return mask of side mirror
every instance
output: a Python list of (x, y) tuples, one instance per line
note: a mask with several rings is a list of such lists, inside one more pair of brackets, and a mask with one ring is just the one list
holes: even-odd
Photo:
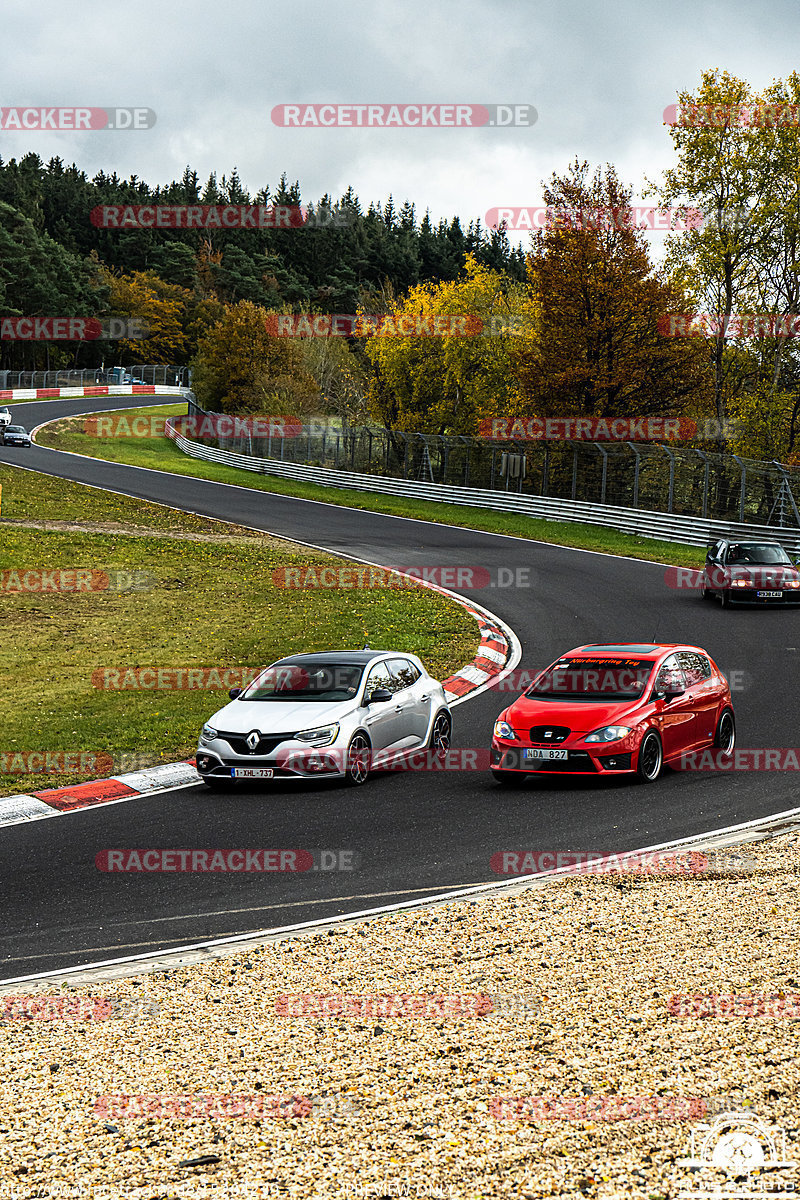
[(667, 689), (664, 694), (666, 702), (669, 703), (673, 700), (685, 694), (686, 689), (683, 687), (678, 688), (672, 687)]
[(235, 687), (229, 690), (229, 696), (232, 700), (235, 699), (242, 693), (243, 689)]
[(368, 700), (368, 704), (379, 703), (383, 703), (393, 700), (393, 695), (387, 688), (376, 688), (371, 694)]

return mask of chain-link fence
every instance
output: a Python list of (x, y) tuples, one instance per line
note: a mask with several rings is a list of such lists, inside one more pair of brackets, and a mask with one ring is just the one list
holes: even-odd
[[(378, 427), (349, 427), (321, 421), (290, 430), (290, 436), (259, 437), (245, 431), (210, 440), (215, 446), (251, 456), (383, 476), (628, 507), (704, 518), (799, 528), (800, 471), (780, 464), (652, 443), (614, 442), (490, 442), (475, 438), (402, 432)], [(190, 400), (189, 415), (213, 417), (195, 403)]]
[(140, 383), (167, 386), (189, 386), (189, 376), (187, 367), (173, 365), (149, 364), (126, 367), (94, 368), (76, 370), (66, 369), (50, 371), (26, 371), (14, 372), (0, 369), (0, 390), (15, 389), (37, 389), (104, 384)]

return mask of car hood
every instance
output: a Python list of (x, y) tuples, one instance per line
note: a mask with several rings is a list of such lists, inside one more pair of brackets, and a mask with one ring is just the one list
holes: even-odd
[(638, 700), (592, 702), (544, 701), (521, 697), (507, 710), (505, 718), (514, 729), (524, 731), (539, 725), (566, 726), (574, 733), (588, 733), (611, 724), (634, 723), (637, 715), (644, 705)]
[(326, 703), (279, 701), (244, 701), (234, 700), (213, 715), (208, 722), (212, 727), (228, 732), (246, 734), (255, 729), (263, 734), (278, 733), (292, 733), (341, 720), (355, 710), (356, 706), (350, 701), (342, 703)]
[(800, 573), (793, 565), (777, 563), (770, 564), (734, 565), (727, 569), (731, 579), (741, 578), (758, 582), (772, 582), (778, 579), (800, 579)]

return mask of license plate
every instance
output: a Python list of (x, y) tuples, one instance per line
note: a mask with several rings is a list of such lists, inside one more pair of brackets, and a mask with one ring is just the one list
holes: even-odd
[(528, 759), (539, 760), (567, 760), (569, 752), (565, 749), (544, 749), (534, 748), (534, 749), (524, 749), (524, 757)]
[(266, 768), (231, 768), (231, 769), (232, 777), (236, 779), (261, 779), (272, 778), (275, 770)]
[(756, 595), (759, 598), (782, 598), (782, 591), (757, 591)]

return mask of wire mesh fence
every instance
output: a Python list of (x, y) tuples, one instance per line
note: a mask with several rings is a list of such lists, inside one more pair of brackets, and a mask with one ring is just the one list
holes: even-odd
[(157, 364), (140, 364), (126, 367), (75, 369), (63, 369), (48, 371), (20, 371), (0, 370), (0, 390), (13, 389), (38, 389), (105, 384), (141, 383), (168, 386), (188, 386), (189, 379), (187, 367)]
[[(369, 426), (352, 427), (322, 420), (294, 427), (283, 436), (254, 436), (241, 421), (241, 432), (210, 439), (219, 448), (261, 458), (397, 478), (628, 507), (645, 510), (766, 525), (799, 528), (800, 470), (779, 464), (654, 443), (612, 442), (489, 441), (462, 436), (414, 433)], [(189, 401), (189, 414), (202, 418), (220, 416), (206, 413), (193, 399)]]

